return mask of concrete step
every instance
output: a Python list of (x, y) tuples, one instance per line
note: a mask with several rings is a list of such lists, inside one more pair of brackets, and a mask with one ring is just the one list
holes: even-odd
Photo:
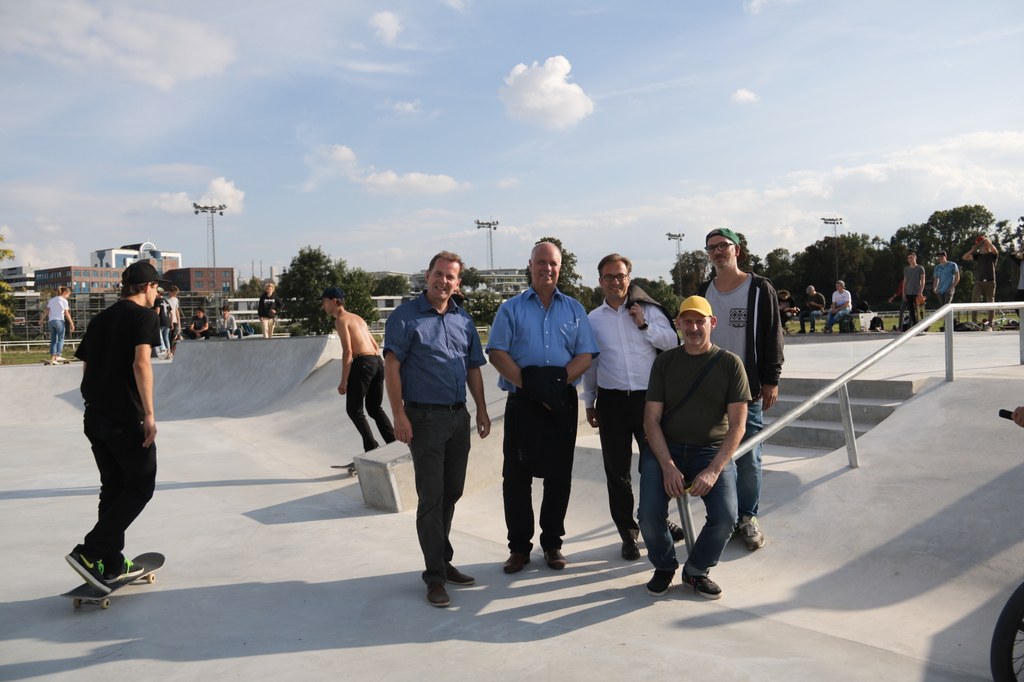
[[(909, 380), (854, 380), (848, 383), (848, 390), (855, 435), (859, 437), (894, 413), (901, 403), (911, 398), (927, 384), (927, 379)], [(799, 419), (768, 440), (771, 445), (833, 450), (846, 445), (838, 396), (834, 394), (819, 403)], [(784, 378), (781, 386), (782, 392), (774, 408), (765, 415), (765, 426), (802, 404), (811, 396), (830, 383), (830, 379), (804, 378)]]

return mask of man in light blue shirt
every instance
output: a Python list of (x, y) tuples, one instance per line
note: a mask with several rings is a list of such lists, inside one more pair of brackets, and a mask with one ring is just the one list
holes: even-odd
[(499, 387), (508, 392), (505, 417), (503, 496), (510, 554), (503, 571), (516, 574), (530, 561), (534, 531), (532, 480), (535, 476), (544, 478), (544, 490), (539, 522), (541, 533), (539, 540), (549, 568), (563, 570), (567, 562), (561, 551), (564, 523), (571, 487), (571, 475), (578, 416), (578, 401), (575, 386), (599, 351), (583, 305), (556, 289), (562, 258), (561, 250), (552, 242), (540, 242), (534, 247), (529, 263), (531, 287), (501, 305), (490, 333), (487, 354), (500, 375)]
[(940, 306), (951, 303), (955, 292), (955, 288), (960, 280), (960, 273), (957, 264), (948, 260), (947, 255), (945, 251), (939, 251), (937, 255), (939, 263), (935, 266), (933, 274), (933, 290), (938, 297)]

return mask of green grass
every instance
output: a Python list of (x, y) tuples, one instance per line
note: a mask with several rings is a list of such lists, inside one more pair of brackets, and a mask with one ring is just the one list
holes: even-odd
[[(15, 351), (4, 351), (0, 357), (0, 366), (34, 364), (40, 364), (44, 361), (49, 360), (50, 354), (48, 350), (34, 351), (26, 351), (19, 350)], [(65, 348), (62, 357), (69, 360), (73, 359), (74, 355), (71, 349)]]

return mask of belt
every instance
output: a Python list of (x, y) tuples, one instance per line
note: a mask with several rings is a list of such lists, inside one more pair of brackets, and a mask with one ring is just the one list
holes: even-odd
[(640, 394), (645, 395), (646, 393), (646, 389), (623, 390), (621, 389), (608, 389), (598, 386), (598, 393), (603, 393), (628, 396)]
[(466, 403), (463, 402), (448, 404), (422, 403), (413, 401), (405, 401), (405, 406), (408, 408), (438, 411), (445, 411), (454, 412), (465, 408)]

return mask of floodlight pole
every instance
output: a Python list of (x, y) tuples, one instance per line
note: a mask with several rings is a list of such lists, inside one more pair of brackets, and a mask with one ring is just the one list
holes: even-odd
[(499, 221), (484, 221), (476, 220), (475, 223), (478, 229), (483, 229), (487, 230), (488, 262), (488, 270), (494, 270), (493, 259), (493, 232), (496, 231)]
[(837, 226), (842, 225), (844, 219), (836, 217), (831, 218), (822, 218), (820, 219), (824, 224), (832, 226), (833, 232), (835, 263), (835, 281), (839, 281), (838, 256), (838, 249)]
[(194, 212), (197, 216), (200, 212), (207, 213), (208, 253), (208, 267), (216, 267), (215, 229), (214, 222), (214, 214), (218, 212), (221, 216), (227, 205), (203, 206), (193, 203)]
[(669, 240), (676, 242), (676, 261), (675, 265), (680, 299), (683, 295), (682, 288), (681, 265), (680, 261), (681, 255), (681, 242), (685, 235), (684, 233), (669, 233), (671, 232), (665, 234)]

